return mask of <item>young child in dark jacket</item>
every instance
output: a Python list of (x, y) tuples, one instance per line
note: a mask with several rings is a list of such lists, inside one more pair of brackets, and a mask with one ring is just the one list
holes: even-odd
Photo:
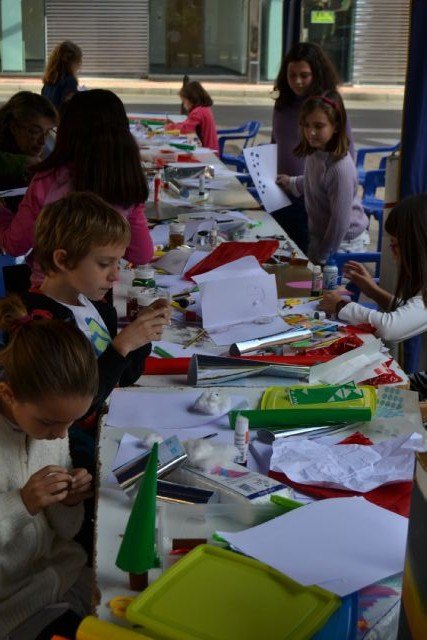
[[(133, 384), (143, 372), (144, 362), (151, 350), (151, 341), (160, 339), (164, 325), (169, 323), (170, 315), (169, 306), (165, 300), (158, 300), (141, 312), (135, 320), (118, 333), (116, 309), (104, 301), (104, 297), (111, 289), (118, 276), (119, 263), (130, 240), (130, 229), (127, 220), (96, 195), (89, 193), (75, 193), (46, 206), (37, 219), (35, 231), (35, 254), (45, 276), (41, 286), (22, 296), (29, 313), (52, 317), (76, 324), (91, 342), (98, 358), (99, 388), (86, 418), (97, 416), (104, 402), (116, 385), (125, 386)], [(70, 434), (73, 455), (73, 430)], [(85, 425), (92, 423), (89, 418)]]

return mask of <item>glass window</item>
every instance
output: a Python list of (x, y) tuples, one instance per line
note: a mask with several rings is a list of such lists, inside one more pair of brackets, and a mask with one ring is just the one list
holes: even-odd
[(248, 15), (249, 5), (248, 0), (217, 0), (213, 2), (205, 0), (150, 0), (150, 73), (217, 75), (246, 75), (248, 63)]
[(303, 25), (302, 40), (317, 43), (326, 51), (334, 63), (343, 82), (351, 82), (351, 57), (354, 17), (355, 0), (303, 0)]
[(1, 39), (0, 54), (0, 72), (42, 72), (45, 64), (45, 27), (44, 0), (23, 0), (19, 2), (15, 0), (0, 0), (0, 35)]

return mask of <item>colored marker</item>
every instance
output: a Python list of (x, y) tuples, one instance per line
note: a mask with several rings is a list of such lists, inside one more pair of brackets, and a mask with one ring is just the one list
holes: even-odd
[(167, 351), (156, 345), (153, 349), (153, 352), (163, 358), (173, 358), (175, 357), (171, 354), (167, 352)]

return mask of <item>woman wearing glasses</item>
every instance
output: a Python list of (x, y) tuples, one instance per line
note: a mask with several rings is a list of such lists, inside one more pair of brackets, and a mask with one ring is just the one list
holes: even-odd
[(57, 112), (49, 100), (37, 94), (27, 91), (22, 91), (12, 96), (9, 100), (0, 110), (0, 190), (8, 189), (25, 186), (29, 182), (28, 167), (39, 162), (48, 155), (46, 145), (47, 138), (57, 123)]

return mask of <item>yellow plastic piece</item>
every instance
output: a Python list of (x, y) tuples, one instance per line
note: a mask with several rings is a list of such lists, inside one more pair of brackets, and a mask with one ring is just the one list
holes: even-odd
[(81, 622), (77, 631), (76, 640), (152, 640), (152, 638), (146, 635), (100, 620), (93, 616), (88, 616)]
[(191, 551), (140, 594), (128, 608), (126, 616), (129, 621), (142, 625), (146, 631), (163, 640), (309, 640), (325, 623), (341, 602), (337, 596), (316, 586), (304, 587), (277, 571), (260, 562), (233, 552), (209, 545), (201, 545)]

